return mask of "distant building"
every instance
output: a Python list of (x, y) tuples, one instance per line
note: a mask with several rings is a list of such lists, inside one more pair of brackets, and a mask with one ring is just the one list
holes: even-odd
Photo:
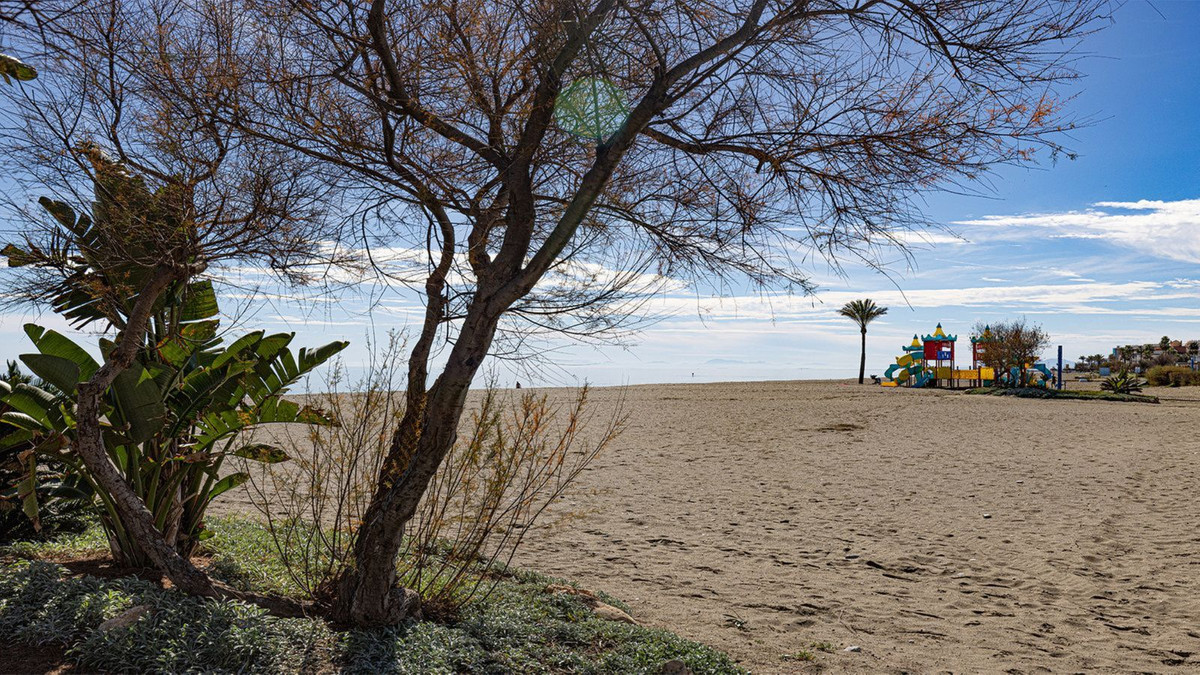
[(1177, 340), (1169, 340), (1169, 345), (1165, 348), (1159, 343), (1148, 343), (1141, 345), (1129, 345), (1117, 346), (1112, 349), (1111, 358), (1117, 361), (1136, 362), (1146, 358), (1161, 358), (1164, 354), (1174, 357), (1179, 361), (1186, 361), (1190, 359), (1196, 346), (1200, 346), (1200, 340)]

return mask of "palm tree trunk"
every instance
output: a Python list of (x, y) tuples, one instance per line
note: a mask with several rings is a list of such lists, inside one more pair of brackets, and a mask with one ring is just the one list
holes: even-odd
[(861, 336), (862, 344), (861, 348), (860, 369), (858, 380), (859, 385), (864, 384), (866, 355), (866, 342), (867, 332), (864, 326), (861, 332)]

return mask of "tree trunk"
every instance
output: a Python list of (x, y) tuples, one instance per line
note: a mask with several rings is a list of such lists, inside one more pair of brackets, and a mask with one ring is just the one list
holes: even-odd
[(337, 583), (331, 613), (334, 620), (361, 626), (392, 625), (419, 611), (419, 598), (413, 590), (397, 588), (396, 556), (401, 547), (405, 526), (415, 513), (430, 481), (457, 438), (457, 430), (470, 386), (491, 345), (500, 316), (498, 311), (481, 309), (487, 302), (479, 302), (468, 314), (444, 369), (424, 398), (423, 410), (419, 411), (419, 433), (411, 433), (403, 419), (397, 429), (384, 465), (383, 478), (365, 513), (355, 546), (355, 565), (344, 572)]
[(189, 594), (213, 597), (218, 595), (209, 578), (174, 550), (155, 526), (153, 515), (112, 464), (104, 445), (100, 423), (102, 396), (118, 375), (132, 364), (144, 338), (152, 306), (167, 286), (177, 275), (167, 268), (160, 268), (139, 294), (125, 327), (117, 337), (116, 345), (103, 364), (89, 380), (79, 384), (76, 404), (77, 436), (74, 447), (95, 480), (110, 496), (127, 534), (137, 545), (178, 588)]
[(861, 346), (860, 369), (858, 380), (859, 385), (864, 384), (866, 356), (866, 342), (867, 332), (865, 328), (861, 332), (861, 339), (862, 343)]

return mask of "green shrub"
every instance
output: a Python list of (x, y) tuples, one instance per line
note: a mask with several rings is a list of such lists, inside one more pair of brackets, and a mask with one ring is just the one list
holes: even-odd
[[(66, 465), (51, 458), (39, 457), (34, 451), (35, 445), (31, 440), (16, 438), (9, 442), (0, 439), (0, 543), (46, 538), (57, 533), (82, 531), (93, 517), (92, 496), (86, 483), (76, 474), (71, 473)], [(6, 373), (0, 375), (0, 392), (21, 384), (38, 386), (45, 390), (49, 386), (22, 372), (16, 362), (9, 360)], [(12, 407), (0, 400), (0, 418), (14, 411)]]
[(1146, 374), (1146, 379), (1150, 385), (1159, 386), (1200, 386), (1200, 371), (1195, 371), (1186, 366), (1156, 366), (1149, 369)]
[(1101, 382), (1101, 390), (1108, 391), (1118, 394), (1132, 394), (1136, 392), (1140, 392), (1147, 382), (1141, 379), (1127, 370), (1123, 370), (1118, 373), (1107, 378)]

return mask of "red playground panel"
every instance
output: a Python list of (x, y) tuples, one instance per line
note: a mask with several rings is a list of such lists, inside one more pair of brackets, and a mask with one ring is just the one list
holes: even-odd
[(951, 341), (934, 341), (925, 341), (923, 346), (924, 350), (924, 357), (926, 361), (941, 361), (954, 360), (954, 348), (955, 342)]

